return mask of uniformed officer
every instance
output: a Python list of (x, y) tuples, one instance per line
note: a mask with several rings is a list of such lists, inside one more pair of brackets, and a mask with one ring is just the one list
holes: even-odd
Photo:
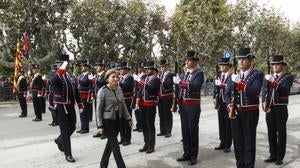
[[(133, 100), (134, 92), (134, 88), (135, 84), (133, 76), (129, 74), (131, 69), (128, 65), (127, 62), (122, 62), (119, 66), (118, 68), (120, 72), (119, 85), (121, 88), (124, 96), (126, 107), (131, 117), (132, 115)], [(121, 119), (120, 134), (121, 139), (118, 144), (122, 144), (124, 146), (131, 144), (131, 127), (128, 120), (124, 119)]]
[(27, 81), (25, 76), (24, 75), (24, 70), (22, 67), (18, 72), (18, 77), (19, 75), (17, 83), (18, 99), (20, 104), (21, 110), (21, 115), (19, 115), (20, 118), (27, 117), (27, 103), (26, 99), (27, 95)]
[(82, 74), (78, 77), (79, 81), (79, 86), (78, 86), (81, 99), (84, 105), (84, 109), (82, 113), (80, 113), (81, 129), (75, 132), (82, 134), (89, 133), (89, 122), (90, 122), (93, 110), (92, 104), (93, 106), (94, 92), (94, 85), (95, 79), (93, 75), (90, 71), (91, 71), (91, 65), (87, 63), (84, 63), (82, 66)]
[(147, 77), (143, 80), (137, 76), (134, 76), (134, 79), (138, 82), (138, 86), (142, 89), (141, 92), (141, 98), (137, 98), (137, 104), (139, 104), (139, 106), (141, 114), (141, 118), (142, 128), (144, 139), (144, 146), (138, 151), (143, 152), (150, 153), (154, 152), (155, 144), (155, 125), (156, 107), (158, 100), (158, 93), (160, 86), (160, 82), (159, 78), (155, 75), (155, 66), (154, 68), (155, 63), (152, 61), (148, 61), (145, 66)]
[(43, 106), (41, 105), (43, 102), (43, 88), (45, 87), (44, 82), (40, 73), (40, 69), (38, 65), (37, 64), (33, 64), (32, 67), (33, 73), (34, 75), (30, 85), (32, 96), (34, 110), (36, 117), (33, 121), (41, 121), (42, 119), (42, 110)]
[(232, 64), (229, 58), (221, 58), (218, 63), (220, 68), (221, 73), (219, 77), (215, 81), (215, 88), (216, 86), (214, 97), (214, 101), (217, 106), (218, 113), (219, 133), (219, 137), (220, 143), (218, 147), (215, 147), (215, 150), (222, 150), (226, 153), (230, 152), (230, 150), (232, 142), (231, 130), (230, 121), (230, 117), (229, 119), (226, 103), (224, 94), (228, 83), (231, 81), (231, 75), (230, 71), (232, 66)]
[[(53, 126), (57, 126), (58, 124), (57, 118), (57, 114), (54, 106), (53, 99), (53, 87), (49, 81), (48, 85), (49, 83), (49, 93), (48, 97), (49, 101), (49, 106), (48, 108), (51, 113), (52, 118), (52, 122), (48, 125)], [(54, 64), (52, 68), (51, 75), (50, 73), (50, 78), (52, 78), (55, 74), (56, 76), (57, 67), (58, 65), (57, 64), (61, 64), (63, 62), (61, 61), (56, 61), (56, 64)]]
[[(266, 119), (268, 130), (269, 149), (270, 157), (263, 161), (268, 162), (275, 162), (276, 165), (280, 165), (283, 164), (283, 160), (285, 155), (286, 147), (286, 140), (287, 136), (286, 129), (286, 125), (288, 117), (288, 109), (287, 109), (289, 93), (290, 93), (290, 89), (293, 83), (293, 76), (284, 72), (283, 68), (288, 65), (284, 62), (282, 55), (277, 55), (273, 57), (271, 64), (273, 67), (273, 75), (266, 74), (263, 87), (262, 94), (263, 109), (267, 112), (266, 115)], [(267, 103), (270, 106), (266, 107)]]
[(57, 111), (57, 117), (60, 129), (60, 135), (54, 140), (57, 145), (59, 150), (65, 153), (65, 159), (69, 162), (76, 162), (72, 155), (71, 148), (71, 142), (70, 137), (75, 130), (76, 126), (76, 118), (75, 107), (74, 107), (77, 102), (79, 110), (80, 112), (83, 108), (83, 104), (81, 101), (78, 89), (75, 82), (71, 79), (68, 73), (68, 56), (64, 55), (60, 59), (64, 61), (60, 67), (57, 71), (57, 73), (50, 78), (50, 82), (53, 88), (53, 102), (55, 106), (55, 110)]
[(180, 76), (176, 76), (173, 78), (174, 84), (179, 84), (179, 89), (176, 94), (177, 96), (176, 98), (179, 105), (179, 109), (181, 121), (182, 134), (183, 140), (183, 148), (184, 152), (182, 156), (176, 160), (180, 162), (185, 161), (189, 161), (188, 164), (191, 165), (195, 165), (197, 162), (198, 151), (199, 145), (199, 121), (201, 110), (200, 106), (201, 96), (201, 87), (204, 81), (204, 76), (202, 71), (197, 67), (199, 59), (197, 56), (197, 52), (193, 50), (188, 50), (186, 56), (186, 62), (185, 69), (186, 67), (186, 72)]
[[(103, 59), (102, 62), (97, 62), (96, 65), (97, 66), (96, 71), (97, 72), (96, 77), (95, 91), (95, 95), (97, 95), (98, 90), (102, 87), (106, 85), (107, 83), (104, 77), (106, 72), (106, 65)], [(97, 131), (98, 132), (94, 135), (93, 136), (94, 138), (99, 137), (102, 139), (105, 139), (106, 137), (106, 136), (101, 134), (101, 133)], [(97, 105), (96, 96), (95, 98), (95, 110), (96, 108), (96, 103)], [(97, 120), (97, 118), (95, 119)], [(95, 122), (97, 123), (97, 121)]]
[(161, 136), (170, 137), (171, 135), (173, 123), (173, 116), (171, 110), (172, 105), (174, 96), (173, 82), (173, 78), (174, 74), (170, 70), (168, 61), (164, 59), (161, 59), (159, 65), (161, 69), (160, 80), (159, 101), (158, 106), (160, 121), (160, 133), (156, 136)]
[[(141, 114), (142, 113), (140, 109), (141, 104), (137, 104), (140, 103), (136, 101), (136, 105), (134, 106), (136, 106), (134, 111), (137, 124), (136, 122), (136, 128), (132, 130), (135, 131), (142, 132)], [(144, 80), (147, 76), (145, 72), (144, 65), (143, 63), (139, 63), (138, 67), (137, 68), (137, 76), (142, 80)], [(137, 83), (136, 82), (135, 91), (135, 100), (143, 98), (142, 97), (142, 88), (138, 87)]]
[[(256, 138), (256, 130), (258, 122), (259, 114), (259, 97), (263, 80), (263, 73), (260, 71), (253, 68), (253, 60), (255, 57), (251, 52), (251, 48), (240, 48), (237, 56), (238, 60), (238, 64), (240, 71), (236, 74), (232, 74), (232, 81), (228, 83), (225, 91), (225, 95), (226, 103), (228, 106), (228, 111), (231, 113), (236, 106), (235, 114), (236, 113), (236, 118), (231, 120), (232, 135), (234, 144), (234, 151), (236, 160), (236, 164), (238, 168), (251, 168), (255, 167)], [(233, 95), (236, 101), (232, 101), (232, 92), (237, 94)]]

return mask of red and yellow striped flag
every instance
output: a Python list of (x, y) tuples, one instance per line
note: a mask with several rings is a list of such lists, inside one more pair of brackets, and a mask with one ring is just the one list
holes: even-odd
[(13, 93), (16, 93), (17, 91), (17, 85), (18, 79), (19, 75), (18, 77), (18, 72), (22, 67), (21, 57), (21, 53), (20, 49), (19, 40), (17, 43), (16, 50), (16, 54), (15, 65), (14, 78)]

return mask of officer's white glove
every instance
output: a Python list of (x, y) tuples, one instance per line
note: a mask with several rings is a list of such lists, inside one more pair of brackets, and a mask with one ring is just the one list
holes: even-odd
[(43, 75), (42, 78), (44, 80), (46, 80), (46, 75)]
[(179, 76), (174, 76), (173, 79), (173, 83), (175, 84), (179, 84), (181, 80)]
[(241, 80), (239, 76), (240, 75), (233, 74), (232, 73), (231, 78), (234, 83), (239, 83)]
[(61, 65), (59, 69), (66, 70), (66, 68), (68, 64), (67, 60), (66, 62), (65, 60), (62, 65)]
[(83, 112), (83, 108), (79, 108), (79, 113), (82, 113)]
[(215, 80), (215, 85), (218, 86), (222, 85), (221, 84), (221, 81), (218, 79)]
[(270, 82), (272, 82), (273, 77), (271, 76), (273, 75), (266, 74), (265, 77), (266, 80)]
[(133, 74), (133, 77), (135, 81), (140, 82), (141, 80), (139, 76), (135, 74)]
[(95, 78), (93, 74), (89, 74), (88, 77), (89, 80), (93, 80)]

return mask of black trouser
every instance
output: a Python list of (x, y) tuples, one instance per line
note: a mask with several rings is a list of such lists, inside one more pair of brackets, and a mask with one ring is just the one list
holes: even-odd
[(76, 115), (74, 105), (64, 105), (58, 104), (56, 108), (58, 116), (58, 123), (60, 128), (60, 132), (61, 134), (57, 137), (58, 143), (62, 144), (64, 148), (64, 154), (67, 156), (72, 156), (71, 147), (71, 142), (70, 137), (73, 133), (75, 131), (76, 125)]
[(20, 104), (21, 110), (22, 111), (21, 114), (23, 116), (27, 116), (27, 106), (26, 97), (24, 97), (24, 93), (18, 93), (18, 99)]
[(52, 119), (52, 123), (58, 123), (57, 118), (57, 110), (54, 109), (53, 97), (53, 93), (50, 92), (49, 97), (49, 110), (51, 113)]
[(142, 118), (141, 117), (141, 113), (142, 113), (140, 108), (142, 107), (140, 107), (134, 111), (135, 113), (136, 123), (137, 121), (136, 126), (136, 128), (139, 129), (143, 128), (142, 127), (142, 123), (141, 122)]
[[(129, 125), (129, 121), (124, 118), (122, 118), (121, 121), (120, 132), (121, 142), (126, 142), (131, 143), (131, 127)], [(131, 101), (126, 101), (126, 106), (128, 111), (130, 115), (131, 116), (132, 116)]]
[(84, 103), (84, 108), (82, 112), (80, 113), (81, 129), (82, 130), (90, 131), (89, 130), (89, 124), (90, 118), (90, 114), (92, 107), (92, 103), (88, 102), (87, 101), (86, 99), (82, 99), (83, 105)]
[(46, 98), (42, 97), (41, 98), (41, 112), (44, 113), (46, 112)]
[(230, 120), (228, 114), (227, 108), (225, 104), (220, 104), (220, 108), (218, 110), (218, 114), (219, 132), (220, 146), (226, 148), (230, 148), (232, 144), (231, 127)]
[(288, 117), (288, 111), (287, 106), (279, 106), (277, 107), (271, 107), (271, 111), (268, 113), (266, 113), (266, 120), (268, 129), (268, 133), (269, 147), (270, 157), (279, 160), (283, 160), (284, 156), (285, 156), (286, 146), (286, 137), (287, 139), (286, 125)]
[(161, 98), (159, 101), (158, 107), (160, 120), (160, 133), (163, 134), (167, 134), (171, 133), (173, 124), (173, 116), (171, 110), (172, 105), (173, 101), (173, 99), (165, 98)]
[(107, 137), (107, 143), (101, 159), (100, 166), (100, 168), (107, 168), (108, 166), (109, 160), (111, 153), (112, 151), (118, 168), (124, 168), (126, 167), (121, 154), (119, 145), (118, 144), (117, 136), (118, 136), (120, 125), (120, 121), (119, 119), (115, 120), (104, 119), (104, 135), (108, 136)]
[(255, 166), (256, 141), (256, 130), (258, 122), (259, 116), (259, 110), (255, 110), (251, 111), (238, 111), (238, 114), (236, 118), (232, 120), (231, 121), (232, 134), (234, 145), (234, 149), (236, 161), (237, 168), (254, 168)]
[(141, 106), (142, 130), (143, 130), (144, 142), (145, 143), (144, 148), (148, 150), (154, 150), (155, 146), (155, 136), (156, 138), (155, 131), (155, 122), (156, 110), (156, 106), (147, 107), (143, 106), (142, 108)]
[(33, 92), (32, 95), (32, 99), (33, 103), (34, 111), (35, 114), (37, 119), (41, 119), (42, 120), (41, 105), (42, 102), (41, 97), (37, 97), (37, 92)]
[(183, 148), (184, 152), (183, 157), (188, 158), (192, 160), (197, 160), (199, 144), (199, 120), (201, 112), (200, 104), (195, 104), (197, 105), (181, 105), (179, 106), (180, 110), (181, 124), (182, 133), (183, 141)]

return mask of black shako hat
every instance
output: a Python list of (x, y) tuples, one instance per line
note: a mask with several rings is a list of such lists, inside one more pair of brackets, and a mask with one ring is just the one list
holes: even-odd
[(169, 64), (168, 60), (162, 59), (161, 59), (158, 66), (162, 67), (165, 66), (169, 65)]
[(63, 63), (65, 61), (71, 61), (69, 59), (69, 55), (67, 54), (61, 54), (60, 56), (59, 54), (58, 60), (54, 63)]
[(137, 64), (137, 67), (140, 68), (144, 68), (144, 64), (145, 63), (141, 62)]
[(130, 69), (128, 62), (122, 62), (118, 65), (117, 69), (129, 69), (130, 71), (131, 67)]
[(32, 64), (32, 69), (40, 69), (38, 64)]
[(144, 66), (145, 69), (153, 69), (154, 71), (155, 67), (155, 62), (151, 61), (147, 62), (146, 62)]
[(193, 60), (198, 61), (199, 60), (198, 56), (198, 52), (197, 52), (194, 50), (188, 50), (186, 54), (185, 58), (189, 60)]
[(219, 65), (232, 65), (232, 63), (229, 58), (220, 58), (218, 62)]
[(285, 65), (286, 67), (287, 63), (283, 61), (285, 60), (284, 59), (283, 55), (275, 55), (273, 56), (272, 57), (272, 61), (270, 63), (271, 65), (280, 64)]
[(255, 58), (255, 54), (254, 56), (251, 52), (251, 48), (239, 48), (237, 58)]

